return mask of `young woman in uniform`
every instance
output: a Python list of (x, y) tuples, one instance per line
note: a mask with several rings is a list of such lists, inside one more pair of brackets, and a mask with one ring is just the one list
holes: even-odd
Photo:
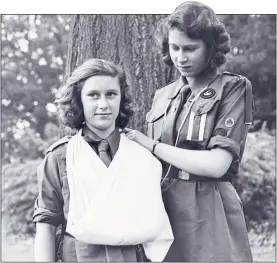
[(164, 261), (203, 261), (207, 262), (220, 261), (252, 261), (244, 215), (241, 202), (231, 182), (233, 177), (238, 175), (240, 162), (242, 157), (249, 125), (252, 121), (252, 91), (251, 84), (246, 77), (226, 72), (220, 72), (219, 68), (225, 61), (225, 55), (230, 51), (229, 36), (225, 28), (211, 8), (199, 2), (189, 1), (177, 7), (175, 11), (159, 24), (156, 33), (157, 40), (162, 53), (164, 62), (170, 66), (174, 65), (181, 75), (179, 79), (156, 91), (151, 109), (146, 118), (148, 125), (148, 137), (136, 130), (126, 129), (127, 136), (140, 144), (149, 150), (163, 162), (163, 174), (162, 185), (164, 202), (172, 226), (175, 239)]
[[(65, 137), (52, 145), (48, 150), (46, 156), (38, 169), (39, 194), (35, 204), (35, 208), (33, 220), (36, 224), (35, 251), (35, 261), (50, 261), (61, 260), (66, 262), (95, 261), (99, 262), (120, 261), (140, 261), (141, 244), (145, 242), (144, 247), (148, 248), (148, 258), (155, 260), (163, 260), (173, 240), (172, 230), (162, 200), (160, 185), (162, 168), (160, 163), (149, 151), (120, 134), (119, 130), (127, 125), (131, 113), (127, 91), (128, 87), (124, 71), (119, 67), (111, 62), (98, 59), (90, 59), (74, 70), (57, 94), (56, 99), (60, 121), (68, 127), (78, 129), (77, 134), (71, 137)], [(147, 191), (153, 199), (147, 200), (151, 210), (146, 210), (144, 197), (136, 199), (141, 188)], [(55, 241), (56, 230), (59, 225), (63, 226), (60, 242)], [(143, 162), (144, 170), (136, 169), (137, 157)], [(164, 241), (162, 250), (160, 241)], [(134, 205), (131, 200), (137, 200)], [(136, 210), (141, 214), (136, 216)], [(135, 221), (140, 218), (139, 224)], [(154, 196), (153, 186), (156, 190)], [(156, 239), (158, 244), (155, 249)]]

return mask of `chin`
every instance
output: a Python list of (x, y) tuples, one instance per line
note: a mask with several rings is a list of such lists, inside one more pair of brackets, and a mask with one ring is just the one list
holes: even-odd
[(102, 131), (105, 131), (111, 128), (111, 125), (98, 125), (100, 126), (95, 126), (95, 129)]
[(102, 131), (105, 131), (112, 128), (113, 124), (114, 123), (107, 122), (105, 123), (104, 121), (103, 123), (99, 123), (92, 125), (95, 129)]
[(192, 77), (196, 75), (195, 73), (184, 72), (180, 72), (180, 74), (184, 77)]

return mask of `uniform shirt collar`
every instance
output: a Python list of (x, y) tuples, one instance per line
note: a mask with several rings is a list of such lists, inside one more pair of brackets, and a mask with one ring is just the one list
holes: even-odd
[[(113, 158), (118, 149), (120, 140), (120, 133), (117, 127), (105, 140), (108, 142), (111, 152)], [(100, 137), (88, 128), (87, 125), (84, 125), (83, 130), (83, 137), (88, 143), (92, 143), (97, 144), (103, 139)]]
[(168, 99), (173, 99), (179, 94), (181, 90), (183, 91), (189, 89), (190, 89), (190, 88), (187, 81), (185, 77), (181, 76), (180, 77), (176, 82), (176, 83), (173, 88), (173, 91), (169, 94)]
[[(181, 75), (178, 81), (177, 90), (177, 91), (176, 95), (178, 95), (180, 91), (182, 92), (188, 90), (189, 90), (193, 97), (197, 95), (199, 91), (199, 90), (190, 89), (190, 87), (186, 78)], [(205, 73), (206, 75), (206, 79), (208, 87), (220, 74), (219, 70), (216, 68), (212, 69), (211, 69)]]

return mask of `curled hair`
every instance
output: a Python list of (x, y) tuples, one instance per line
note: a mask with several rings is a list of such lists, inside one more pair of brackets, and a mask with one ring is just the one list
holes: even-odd
[(230, 37), (224, 25), (219, 20), (214, 11), (208, 6), (196, 1), (187, 1), (178, 6), (173, 13), (166, 18), (160, 21), (157, 27), (155, 34), (156, 43), (162, 54), (164, 63), (172, 67), (173, 63), (169, 54), (168, 35), (169, 29), (176, 28), (185, 33), (192, 39), (202, 39), (211, 52), (210, 67), (217, 67), (225, 63), (226, 59), (226, 55), (230, 50)]
[(83, 107), (81, 100), (81, 91), (83, 87), (85, 81), (89, 78), (93, 76), (103, 76), (118, 77), (121, 92), (121, 96), (120, 107), (118, 116), (116, 120), (116, 126), (120, 128), (126, 127), (133, 112), (130, 106), (130, 97), (128, 93), (128, 85), (126, 81), (126, 77), (125, 73), (122, 68), (109, 61), (98, 59), (89, 59), (80, 66), (76, 68), (57, 92), (55, 102), (57, 105), (58, 116), (61, 123), (71, 128), (76, 129), (80, 129), (85, 121)]

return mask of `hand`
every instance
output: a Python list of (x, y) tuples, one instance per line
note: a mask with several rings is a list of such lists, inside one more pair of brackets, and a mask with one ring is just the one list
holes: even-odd
[(152, 151), (153, 146), (154, 142), (154, 141), (139, 131), (138, 130), (134, 130), (129, 128), (125, 128), (121, 131), (125, 133), (127, 138), (136, 142), (150, 151)]

